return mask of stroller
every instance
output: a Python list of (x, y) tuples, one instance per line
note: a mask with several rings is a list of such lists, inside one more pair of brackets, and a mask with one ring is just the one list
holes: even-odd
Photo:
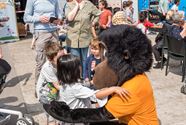
[[(32, 117), (28, 115), (23, 115), (20, 111), (16, 111), (7, 109), (4, 109), (0, 107), (0, 125), (7, 125), (10, 120), (11, 115), (15, 115), (19, 117), (18, 118), (16, 122), (16, 125), (34, 125), (34, 121)], [(5, 82), (7, 75), (10, 71), (11, 70), (11, 66), (8, 63), (8, 62), (2, 59), (0, 59), (0, 95), (1, 93), (5, 87), (6, 82)]]

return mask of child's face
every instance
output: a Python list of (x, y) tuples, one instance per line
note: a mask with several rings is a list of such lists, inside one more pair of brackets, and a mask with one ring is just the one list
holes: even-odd
[(104, 5), (101, 3), (99, 3), (99, 9), (102, 9), (100, 10), (104, 9)]
[(91, 47), (91, 54), (93, 54), (95, 56), (99, 56), (100, 54), (100, 53), (99, 49), (96, 49)]

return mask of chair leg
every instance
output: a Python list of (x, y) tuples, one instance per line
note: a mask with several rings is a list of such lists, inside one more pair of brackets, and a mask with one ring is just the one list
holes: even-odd
[(183, 61), (182, 72), (182, 82), (184, 82), (185, 76), (185, 61)]
[(162, 48), (162, 51), (161, 58), (162, 56), (161, 61), (161, 70), (162, 70), (164, 66), (163, 67), (163, 62), (164, 52), (164, 48)]
[(167, 69), (168, 71), (169, 63), (169, 54), (167, 58), (166, 69), (165, 73), (166, 77), (168, 73)]

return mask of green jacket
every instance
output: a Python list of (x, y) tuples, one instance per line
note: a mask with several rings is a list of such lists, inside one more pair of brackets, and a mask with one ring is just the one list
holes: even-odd
[[(78, 10), (77, 14), (74, 19), (73, 21), (69, 21), (69, 25), (67, 31), (67, 36), (66, 41), (68, 46), (74, 48), (83, 48), (88, 47), (90, 42), (92, 38), (91, 28), (92, 24), (92, 22), (98, 22), (99, 16), (101, 12), (93, 5), (90, 1), (84, 0), (86, 2), (81, 10)], [(76, 4), (73, 0), (72, 2), (68, 2), (65, 9), (65, 13), (66, 17), (73, 9), (76, 5)]]

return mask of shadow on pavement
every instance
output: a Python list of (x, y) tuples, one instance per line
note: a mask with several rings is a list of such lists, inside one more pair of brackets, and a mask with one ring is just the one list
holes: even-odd
[(18, 76), (15, 77), (6, 82), (6, 87), (11, 87), (15, 86), (20, 82), (24, 80), (25, 80), (23, 84), (24, 85), (26, 85), (32, 74), (33, 73), (26, 73), (26, 74)]

